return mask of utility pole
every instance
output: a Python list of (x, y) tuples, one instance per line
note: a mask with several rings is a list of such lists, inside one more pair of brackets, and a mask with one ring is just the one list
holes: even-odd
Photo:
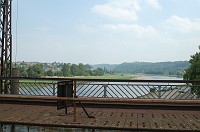
[[(0, 51), (1, 49), (0, 58), (0, 77), (11, 77), (12, 63), (12, 34), (11, 30), (12, 26), (11, 20), (12, 12), (12, 0), (0, 0)], [(8, 86), (10, 82), (9, 80), (5, 80), (5, 82), (2, 81), (4, 80), (1, 80), (0, 83), (0, 94), (3, 93), (7, 94), (8, 92), (9, 86)], [(2, 84), (4, 83), (4, 85)]]

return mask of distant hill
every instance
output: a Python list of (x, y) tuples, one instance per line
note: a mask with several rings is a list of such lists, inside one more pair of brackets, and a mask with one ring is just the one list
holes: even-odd
[(91, 65), (94, 69), (99, 68), (105, 69), (104, 68), (110, 71), (114, 70), (115, 67), (119, 65), (117, 64), (94, 64), (96, 65)]
[(127, 63), (123, 63), (119, 65), (114, 68), (114, 71), (118, 73), (135, 74), (139, 73), (144, 74), (159, 74), (172, 75), (176, 75), (181, 76), (183, 74), (184, 70), (188, 68), (190, 64), (189, 63), (188, 61), (177, 61), (173, 62), (158, 62), (154, 63), (150, 62), (139, 62)]
[(108, 64), (104, 64), (92, 65), (93, 68), (105, 68), (105, 69), (114, 71), (115, 73), (126, 74), (139, 74), (137, 73), (144, 74), (156, 74), (169, 75), (173, 75), (182, 76), (185, 69), (187, 69), (189, 66), (190, 65), (188, 61), (177, 61), (173, 62), (155, 62), (157, 63), (149, 62), (139, 62), (125, 63), (112, 65)]

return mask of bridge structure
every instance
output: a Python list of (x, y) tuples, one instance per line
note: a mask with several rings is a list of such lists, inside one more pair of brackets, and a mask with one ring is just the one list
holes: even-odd
[(200, 81), (163, 80), (120, 80), (98, 79), (57, 78), (24, 78), (12, 77), (12, 25), (11, 21), (12, 11), (12, 0), (0, 0), (0, 84), (0, 131), (45, 131), (45, 129), (62, 131), (69, 129), (73, 131), (93, 131), (101, 129), (105, 130), (134, 131), (200, 131), (200, 116), (199, 107), (200, 102), (199, 98), (200, 94)]
[[(0, 77), (11, 77), (12, 71), (12, 0), (0, 0)], [(10, 88), (6, 87), (10, 85), (3, 85), (3, 82), (0, 82), (0, 93), (3, 93), (8, 94), (8, 89)], [(4, 80), (7, 82), (5, 83), (10, 83), (9, 80)]]
[[(10, 80), (10, 87), (18, 88), (18, 92), (11, 95), (8, 89), (8, 94), (0, 94), (0, 122), (2, 131), (10, 130), (14, 131), (20, 129), (25, 129), (29, 130), (34, 129), (41, 131), (45, 129), (55, 130), (61, 130), (88, 131), (105, 130), (109, 131), (113, 130), (118, 131), (200, 131), (200, 102), (199, 98), (200, 88), (200, 81), (168, 80), (123, 80), (101, 79), (89, 79), (67, 78), (21, 78), (16, 77), (4, 78), (0, 78), (4, 84), (5, 80)], [(60, 109), (60, 104), (64, 105), (64, 109)], [(68, 94), (61, 95), (63, 92)]]

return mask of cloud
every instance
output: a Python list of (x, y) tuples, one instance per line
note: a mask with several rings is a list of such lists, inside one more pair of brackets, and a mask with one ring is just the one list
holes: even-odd
[(103, 29), (112, 31), (125, 32), (131, 32), (136, 34), (140, 36), (143, 35), (152, 34), (150, 35), (155, 34), (158, 32), (151, 26), (144, 27), (136, 24), (105, 24), (100, 27)]
[(156, 0), (147, 0), (147, 3), (155, 9), (159, 10), (163, 9), (162, 8), (158, 1)]
[[(170, 36), (158, 31), (152, 26), (144, 26), (137, 24), (101, 24), (103, 25), (94, 26), (92, 27), (87, 25), (83, 25), (83, 31), (82, 29), (84, 35), (87, 34), (87, 36), (83, 39), (88, 41), (88, 42), (87, 46), (83, 46), (88, 48), (89, 47), (93, 45), (94, 47), (92, 50), (96, 56), (99, 56), (96, 58), (104, 58), (104, 62), (115, 63), (120, 61), (119, 60), (127, 61), (136, 61), (134, 60), (141, 61), (152, 61), (177, 60), (174, 58), (177, 58), (182, 55), (178, 54), (177, 53), (177, 49), (179, 49), (181, 44), (180, 43), (180, 42)], [(88, 51), (89, 54), (92, 51)], [(88, 29), (87, 33), (85, 30), (87, 30)], [(184, 52), (181, 54), (185, 54)], [(114, 60), (116, 59), (120, 59), (118, 60)], [(87, 49), (84, 50), (87, 51)]]
[(141, 8), (139, 4), (139, 0), (110, 0), (108, 3), (100, 5), (96, 5), (91, 8), (92, 11), (96, 13), (101, 14), (101, 15), (109, 17), (109, 18), (128, 20), (134, 21), (138, 19), (138, 17), (137, 13)]
[(147, 36), (152, 36), (158, 33), (154, 27), (150, 26), (146, 26), (146, 27), (136, 24), (104, 24), (93, 27), (90, 26), (85, 24), (81, 24), (83, 25), (79, 26), (79, 29), (84, 32), (98, 33), (102, 32), (110, 34), (130, 34), (135, 35), (140, 37)]
[(177, 31), (187, 33), (195, 31), (200, 31), (200, 20), (198, 19), (196, 19), (192, 20), (188, 18), (184, 18), (174, 15), (167, 19), (166, 23), (168, 28), (171, 28), (177, 30)]

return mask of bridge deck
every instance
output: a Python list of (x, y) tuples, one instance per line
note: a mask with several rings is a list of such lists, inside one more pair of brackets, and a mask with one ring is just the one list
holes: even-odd
[(64, 115), (65, 110), (56, 110), (56, 106), (42, 106), (30, 105), (8, 104), (0, 104), (0, 124), (9, 124), (32, 125), (43, 126), (62, 127), (75, 128), (108, 129), (131, 130), (156, 130), (160, 131), (173, 130), (178, 130), (176, 131), (185, 130), (200, 131), (200, 111), (172, 110), (164, 110), (130, 109), (119, 109), (97, 108), (86, 108), (90, 115), (96, 116), (93, 118), (87, 118), (87, 117), (81, 108), (77, 108), (77, 122), (73, 123), (73, 108), (67, 109), (69, 110), (68, 115)]

